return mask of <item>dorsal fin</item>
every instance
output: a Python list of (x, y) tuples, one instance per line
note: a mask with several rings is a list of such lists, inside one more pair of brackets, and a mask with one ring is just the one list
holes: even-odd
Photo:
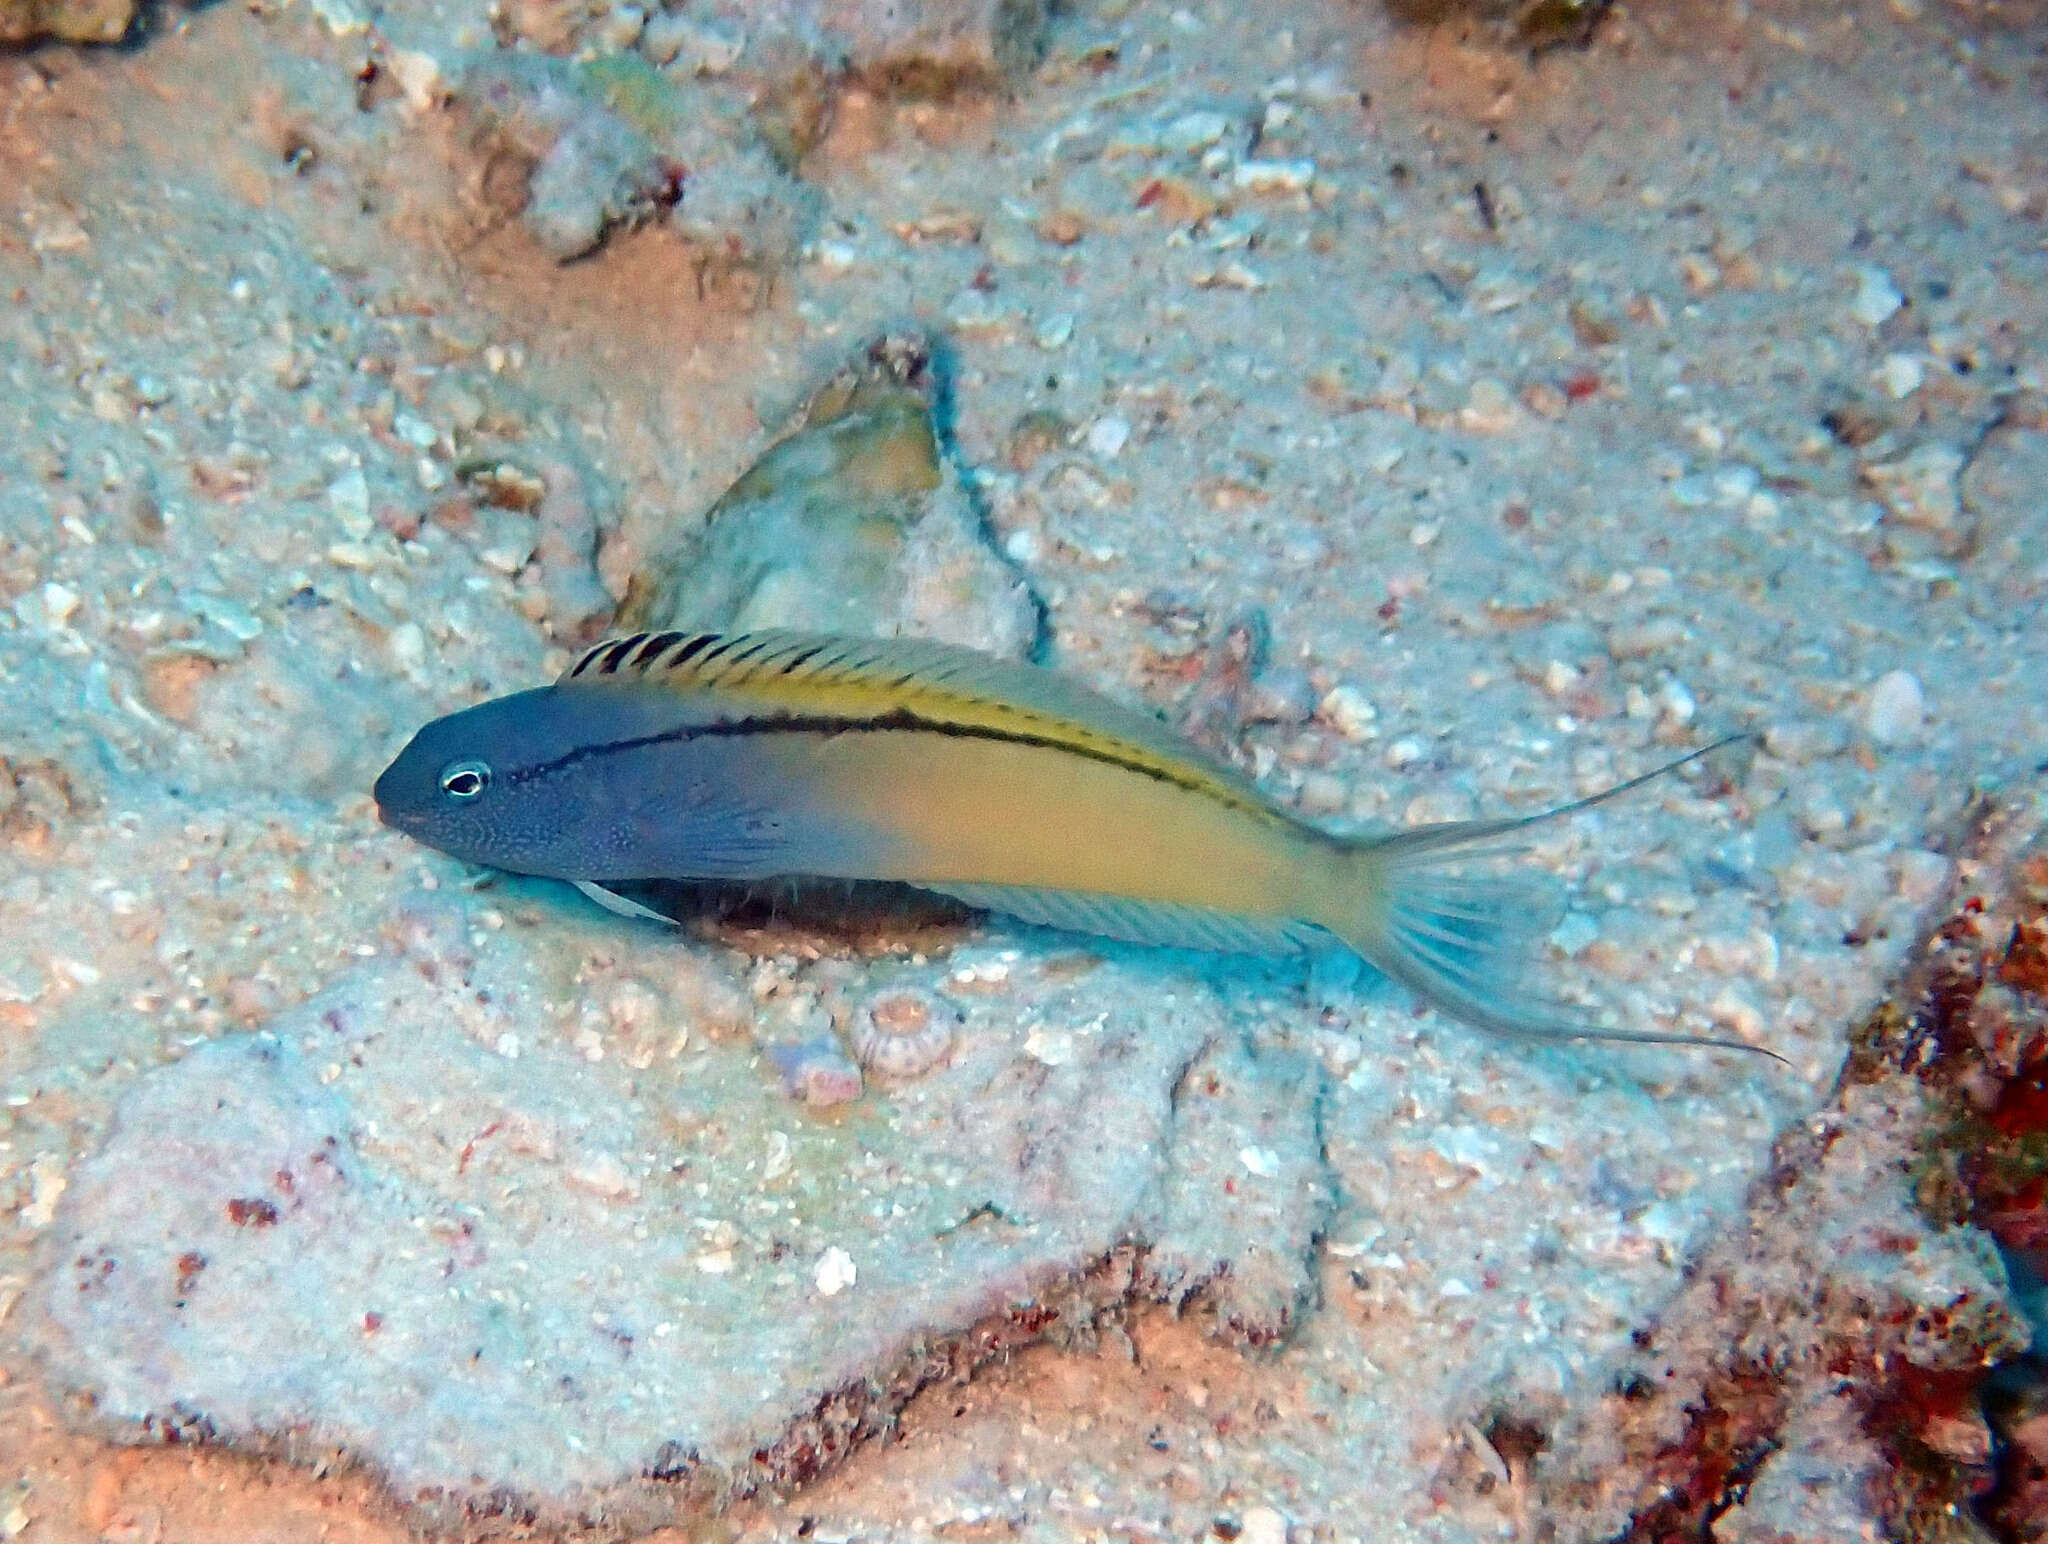
[(1124, 706), (1051, 672), (931, 639), (865, 637), (778, 630), (732, 634), (641, 633), (596, 644), (563, 675), (562, 681), (627, 678), (658, 682), (682, 690), (718, 690), (801, 716), (839, 716), (867, 720), (903, 713), (933, 725), (1023, 736), (1118, 760), (1248, 809), (1277, 815), (1277, 807), (1246, 778), (1213, 760), (1150, 715)]

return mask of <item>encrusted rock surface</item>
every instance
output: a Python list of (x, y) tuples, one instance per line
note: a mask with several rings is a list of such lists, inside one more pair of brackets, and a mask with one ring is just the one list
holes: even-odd
[[(561, 968), (492, 934), (476, 943), (435, 896), (404, 904), (389, 955), (259, 1031), (215, 1041), (138, 1080), (119, 1106), (107, 1143), (73, 1172), (46, 1241), (48, 1273), (30, 1308), (54, 1379), (98, 1428), (130, 1440), (194, 1441), (365, 1464), (422, 1523), (488, 1532), (509, 1519), (627, 1531), (813, 1476), (887, 1424), (919, 1387), (1043, 1336), (1088, 1337), (1096, 1313), (1144, 1296), (1201, 1302), (1226, 1334), (1264, 1343), (1295, 1323), (1309, 1289), (1308, 1259), (1333, 1205), (1316, 1120), (1318, 1068), (1251, 1051), (1218, 992), (1155, 962), (956, 954), (949, 968), (898, 963), (893, 978), (957, 1000), (963, 1018), (951, 1063), (851, 1106), (818, 1111), (784, 1097), (770, 1055), (775, 1040), (848, 1015), (843, 966), (801, 978), (756, 975), (752, 996), (730, 962), (680, 948), (667, 981), (610, 981), (536, 1042), (531, 1030), (577, 989)], [(1013, 989), (1051, 971), (1058, 983), (1027, 1022), (1008, 1009)]]
[[(1747, 1217), (1701, 1253), (1681, 1290), (1611, 1369), (1607, 1395), (1568, 1412), (1542, 1433), (1543, 1456), (1525, 1473), (1536, 1512), (1557, 1536), (1652, 1541), (1711, 1525), (1714, 1538), (1753, 1540), (1928, 1537), (1992, 1486), (1993, 1442), (1979, 1403), (1991, 1370), (2028, 1350), (2034, 1332), (2014, 1304), (1999, 1242), (2039, 1239), (2039, 1186), (2017, 1212), (2009, 1188), (2014, 1165), (2037, 1163), (2041, 1121), (1971, 1135), (1968, 1124), (2005, 1105), (2008, 1088), (2031, 1109), (2048, 1040), (2048, 975), (2037, 963), (2048, 901), (2048, 802), (2038, 778), (1979, 808), (1947, 909), (1923, 941), (1891, 999), (1858, 1028), (1834, 1101), (1780, 1139), (1770, 1171), (1754, 1186)], [(1493, 1418), (1523, 1424), (1543, 1403), (1508, 1394)]]

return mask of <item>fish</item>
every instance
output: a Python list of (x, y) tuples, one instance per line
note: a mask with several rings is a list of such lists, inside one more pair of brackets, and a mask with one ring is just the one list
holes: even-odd
[(1309, 823), (1155, 718), (1048, 670), (937, 641), (774, 630), (731, 633), (662, 631), (609, 639), (590, 648), (553, 684), (489, 700), (425, 724), (374, 783), (377, 814), (391, 828), (471, 864), (569, 881), (614, 910), (643, 911), (622, 892), (657, 881), (807, 878), (901, 883), (1025, 922), (1150, 945), (1275, 956), (1344, 947), (1451, 1018), (1486, 1032), (1539, 1039), (1598, 1039), (1769, 1052), (1743, 1041), (1589, 1026), (1524, 986), (1525, 937), (1538, 908), (1526, 883), (1467, 872), (1537, 826), (1611, 800), (1730, 743), (1724, 740), (1597, 794), (1538, 814), (1433, 824), (1357, 837)]

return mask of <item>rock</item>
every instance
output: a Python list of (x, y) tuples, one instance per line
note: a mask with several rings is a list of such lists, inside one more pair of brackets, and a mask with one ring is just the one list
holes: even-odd
[(614, 608), (614, 599), (602, 583), (595, 566), (600, 526), (591, 502), (587, 478), (567, 460), (556, 460), (543, 466), (546, 494), (539, 506), (539, 529), (533, 555), (541, 570), (541, 584), (547, 605), (546, 617), (554, 636), (573, 642), (589, 642)]
[(1987, 540), (2002, 538), (2023, 540), (2038, 519), (2042, 489), (2048, 486), (2048, 431), (2041, 419), (2041, 401), (2036, 397), (2030, 413), (2012, 413), (1983, 439), (1972, 455), (1959, 483), (1963, 508), (1976, 519)]
[(117, 43), (126, 36), (136, 14), (133, 0), (0, 0), (0, 45), (26, 44), (45, 38), (82, 43)]
[(942, 452), (934, 419), (928, 350), (921, 338), (884, 338), (815, 393), (787, 432), (712, 507), (700, 536), (680, 541), (635, 574), (617, 623), (621, 629), (739, 629), (780, 626), (844, 632), (933, 636), (1017, 658), (1031, 650), (1039, 628), (1037, 605), (1024, 581), (987, 543), (956, 469)]
[(1359, 689), (1343, 683), (1327, 692), (1317, 705), (1316, 714), (1349, 742), (1363, 743), (1377, 737), (1377, 710)]
[(1965, 463), (1961, 453), (1949, 445), (1925, 444), (1897, 460), (1867, 465), (1862, 472), (1863, 481), (1873, 489), (1890, 514), (1910, 525), (1933, 530), (1951, 529), (1962, 514), (1957, 478)]
[[(1963, 1513), (1982, 1484), (1990, 1439), (1973, 1417), (1992, 1368), (2026, 1348), (2029, 1331), (2015, 1304), (1998, 1244), (2038, 1228), (2038, 1173), (2029, 1156), (2037, 1135), (1996, 1135), (1978, 1112), (2029, 1071), (2003, 1065), (1967, 1032), (1945, 1042), (1927, 1026), (1995, 1012), (2014, 1046), (2042, 1033), (2042, 998), (2003, 993), (1991, 973), (2010, 966), (2023, 931), (2016, 917), (2037, 915), (2042, 838), (2032, 789), (1976, 820), (1958, 865), (1976, 876), (1949, 916), (1936, 916), (1898, 979), (1906, 985), (1862, 1022), (1829, 1104), (1780, 1136), (1773, 1167), (1750, 1186), (1747, 1219), (1722, 1231), (1689, 1261), (1685, 1285), (1606, 1367), (1585, 1373), (1585, 1387), (1606, 1390), (1543, 1427), (1547, 1448), (1527, 1504), (1531, 1532), (1565, 1538), (1710, 1535), (1753, 1542), (1908, 1536), (1907, 1517)], [(1542, 1397), (1534, 1388), (1506, 1393), (1505, 1408), (1531, 1409)], [(1754, 1454), (1754, 1475), (1731, 1470), (1729, 1454)]]
[[(914, 1083), (823, 1117), (790, 1102), (751, 1039), (680, 1036), (670, 1057), (590, 1056), (545, 1017), (564, 992), (562, 954), (460, 926), (398, 929), (389, 954), (260, 1032), (213, 1041), (131, 1083), (100, 1150), (72, 1166), (50, 1223), (42, 1278), (20, 1307), (54, 1384), (86, 1396), (78, 1412), (115, 1439), (144, 1443), (190, 1438), (328, 1463), (337, 1449), (368, 1466), (421, 1524), (494, 1534), (518, 1516), (550, 1530), (601, 1516), (610, 1531), (635, 1531), (811, 1476), (878, 1431), (924, 1382), (963, 1375), (1031, 1337), (1087, 1335), (1096, 1309), (1138, 1291), (1210, 1304), (1224, 1333), (1260, 1342), (1285, 1332), (1309, 1291), (1308, 1252), (1331, 1203), (1315, 1117), (1321, 1076), (1313, 1063), (1251, 1053), (1235, 1014), (1208, 988), (1160, 990), (1159, 964), (1135, 955), (1083, 971), (1005, 967), (965, 1004), (954, 1054)], [(635, 1009), (686, 1030), (695, 998), (634, 977)], [(774, 978), (753, 1034), (803, 982)], [(440, 891), (396, 908), (401, 917), (446, 914)]]
[(732, 9), (770, 17), (800, 34), (821, 38), (825, 54), (838, 52), (854, 72), (870, 84), (919, 95), (941, 94), (962, 85), (990, 86), (1008, 83), (1036, 65), (1045, 52), (1051, 0), (781, 0), (780, 5), (741, 7), (729, 0)]
[(1716, 1520), (1713, 1535), (1718, 1544), (1780, 1544), (1790, 1541), (1885, 1537), (1886, 1529), (1872, 1502), (1886, 1473), (1885, 1457), (1864, 1430), (1852, 1397), (1832, 1392), (1812, 1399), (1790, 1418), (1773, 1451), (1762, 1462), (1741, 1501)]
[(1965, 514), (1958, 477), (1964, 467), (1964, 456), (1952, 446), (1931, 442), (1893, 460), (1864, 465), (1860, 476), (1886, 510), (1882, 528), (1887, 544), (1905, 559), (1926, 555), (1956, 556), (1971, 545), (1974, 522)]
[(1276, 1053), (1256, 1054), (1241, 1035), (1215, 1041), (1183, 1074), (1176, 1090), (1173, 1140), (1156, 1210), (1148, 1216), (1144, 1235), (1153, 1240), (1142, 1278), (1148, 1292), (1180, 1307), (1196, 1301), (1221, 1333), (1257, 1344), (1277, 1338), (1309, 1308), (1312, 1279), (1301, 1267), (1334, 1214), (1336, 1198), (1323, 1157), (1318, 1109), (1320, 1075), (1309, 1061)]
[(785, 173), (737, 106), (690, 79), (663, 73), (635, 52), (571, 62), (541, 54), (499, 51), (472, 58), (455, 85), (454, 104), (468, 124), (483, 197), (496, 217), (517, 213), (546, 252), (564, 262), (596, 249), (612, 230), (662, 218), (700, 253), (707, 266), (773, 269), (790, 259), (815, 212), (816, 196)]

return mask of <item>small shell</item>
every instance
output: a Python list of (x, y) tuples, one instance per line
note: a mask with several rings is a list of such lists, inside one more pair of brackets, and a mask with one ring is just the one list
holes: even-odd
[(861, 1069), (847, 1058), (834, 1039), (820, 1038), (799, 1043), (768, 1046), (767, 1056), (776, 1073), (784, 1096), (815, 1108), (824, 1108), (855, 1101), (864, 1090)]
[(856, 1010), (849, 1038), (856, 1060), (869, 1074), (884, 1081), (902, 1081), (917, 1078), (949, 1058), (960, 1017), (958, 1010), (934, 994), (911, 988), (896, 988), (876, 995)]

